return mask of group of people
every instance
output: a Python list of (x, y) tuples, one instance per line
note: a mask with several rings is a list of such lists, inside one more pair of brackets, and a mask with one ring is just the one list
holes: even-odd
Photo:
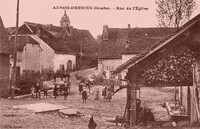
[[(53, 76), (54, 89), (53, 87), (53, 95), (55, 99), (56, 99), (56, 98), (58, 95), (59, 90), (64, 92), (63, 95), (64, 95), (64, 99), (67, 99), (68, 93), (69, 95), (70, 87), (70, 76), (69, 72), (68, 74), (62, 74), (57, 72), (57, 74), (56, 72)], [(44, 96), (44, 98), (47, 98), (48, 96), (48, 91), (50, 88), (49, 89), (46, 83), (46, 82), (41, 79), (38, 79), (35, 84), (34, 83), (30, 89), (31, 90), (31, 94), (32, 98), (36, 97), (37, 98), (41, 98), (41, 92), (43, 92)], [(58, 77), (62, 78), (61, 79), (62, 82), (64, 78), (65, 79), (64, 84), (63, 84), (58, 87), (56, 83), (57, 76)]]
[[(88, 95), (90, 92), (91, 85), (89, 81), (84, 81), (86, 82), (82, 81), (79, 81), (78, 84), (79, 94), (83, 95), (82, 96), (83, 103), (86, 102), (87, 99), (89, 95)], [(112, 91), (111, 87), (107, 86), (105, 86), (102, 91), (102, 95), (104, 99), (109, 101), (110, 102), (112, 98)], [(100, 89), (98, 87), (93, 91), (94, 93), (94, 98), (95, 100), (99, 100), (100, 98), (101, 93), (100, 95)]]
[[(65, 81), (62, 81), (63, 79), (60, 80), (64, 83), (63, 84), (59, 82), (57, 84), (56, 79), (57, 76), (55, 74), (53, 82), (54, 83), (53, 94), (55, 100), (60, 92), (61, 94), (62, 92), (64, 100), (66, 100), (71, 88), (71, 84), (69, 80), (70, 76), (67, 76), (67, 79), (63, 80)], [(78, 80), (78, 85), (79, 93), (82, 97), (83, 103), (85, 103), (89, 96), (92, 83), (88, 80), (80, 80), (79, 82)], [(47, 98), (48, 96), (48, 89), (45, 87), (48, 87), (43, 85), (45, 85), (44, 82), (43, 82), (39, 80), (36, 84), (31, 87), (31, 91), (32, 97), (36, 96), (36, 98), (41, 98), (41, 94), (42, 90), (44, 94), (44, 98)], [(112, 98), (112, 88), (108, 86), (104, 86), (104, 88), (102, 90), (102, 94), (100, 93), (100, 89), (97, 87), (95, 91), (94, 89), (94, 98), (95, 100), (99, 100), (101, 95), (104, 97), (102, 98), (110, 102)]]
[(112, 98), (112, 91), (111, 87), (109, 87), (105, 86), (105, 87), (102, 91), (102, 95), (104, 98), (105, 99), (109, 101), (110, 102)]
[(30, 90), (31, 90), (31, 95), (33, 99), (35, 94), (36, 99), (37, 98), (41, 98), (41, 92), (43, 91), (45, 99), (46, 97), (47, 99), (48, 93), (48, 89), (45, 87), (44, 86), (43, 82), (44, 83), (42, 80), (38, 80), (35, 84), (33, 84)]

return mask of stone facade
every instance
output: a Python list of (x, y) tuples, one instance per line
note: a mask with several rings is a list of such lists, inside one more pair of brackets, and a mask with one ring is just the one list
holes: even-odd
[(41, 47), (37, 44), (33, 44), (27, 43), (25, 47), (24, 46), (23, 56), (23, 60), (22, 64), (23, 68), (22, 66), (23, 70), (29, 69), (28, 70), (42, 71), (41, 70), (41, 59), (42, 51)]
[(54, 57), (55, 53), (53, 49), (42, 40), (36, 35), (30, 35), (30, 37), (37, 41), (42, 49), (41, 62), (41, 68), (42, 70), (51, 69), (53, 70), (54, 68)]

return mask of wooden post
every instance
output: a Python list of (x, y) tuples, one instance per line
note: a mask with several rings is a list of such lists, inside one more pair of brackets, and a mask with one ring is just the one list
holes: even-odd
[(18, 28), (19, 14), (19, 0), (17, 0), (17, 5), (16, 20), (16, 26), (15, 35), (14, 50), (14, 57), (13, 55), (14, 59), (13, 70), (12, 76), (11, 91), (11, 99), (14, 99), (14, 95), (16, 80), (16, 67), (17, 53), (17, 48), (18, 34)]
[(130, 126), (132, 127), (136, 125), (137, 124), (136, 121), (136, 112), (137, 114), (136, 109), (136, 99), (137, 93), (135, 88), (133, 89), (131, 89), (131, 103), (130, 116)]
[(199, 122), (200, 118), (200, 108), (198, 104), (199, 103), (197, 97), (197, 90), (195, 89), (199, 88), (200, 84), (200, 58), (197, 58), (196, 64), (194, 65), (193, 70), (193, 85), (191, 93), (191, 102), (193, 109), (190, 109), (195, 111), (193, 113), (192, 111), (191, 118), (191, 123), (198, 122)]
[(136, 115), (137, 111), (136, 110), (136, 106), (137, 92), (138, 81), (137, 80), (137, 73), (135, 70), (133, 74), (132, 73), (131, 86), (131, 93), (130, 106), (131, 104), (130, 113), (130, 126), (132, 127), (136, 125), (137, 123), (136, 122), (136, 118), (137, 120)]

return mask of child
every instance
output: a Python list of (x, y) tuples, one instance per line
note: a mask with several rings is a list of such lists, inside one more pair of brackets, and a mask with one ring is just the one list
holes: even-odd
[(33, 85), (32, 85), (31, 90), (31, 94), (33, 99), (35, 93), (35, 89)]
[(68, 95), (68, 86), (69, 85), (65, 84), (64, 91), (64, 100), (66, 100)]
[(106, 86), (102, 91), (102, 95), (104, 98), (105, 100), (106, 94)]
[(86, 102), (88, 95), (87, 97), (87, 93), (84, 89), (82, 92), (82, 95), (83, 103)]

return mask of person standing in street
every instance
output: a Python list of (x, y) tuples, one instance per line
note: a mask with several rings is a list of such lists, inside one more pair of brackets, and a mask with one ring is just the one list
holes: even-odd
[(100, 96), (100, 92), (98, 87), (95, 92), (95, 100), (99, 100)]
[(58, 94), (58, 89), (56, 83), (53, 90), (54, 99), (56, 99)]
[(33, 99), (35, 93), (35, 89), (33, 85), (31, 88), (31, 95)]
[(110, 103), (110, 101), (112, 98), (112, 91), (111, 87), (108, 87), (107, 92), (106, 98)]
[(47, 98), (48, 94), (48, 92), (47, 88), (44, 88), (44, 98)]
[(83, 90), (83, 83), (82, 80), (79, 84), (79, 94), (80, 92), (80, 95)]
[(36, 94), (36, 98), (40, 98), (40, 87), (39, 80), (36, 84), (36, 89), (35, 87)]
[(107, 91), (107, 87), (105, 87), (104, 89), (103, 87), (102, 94), (102, 95), (105, 100), (106, 97), (107, 92), (106, 94)]
[(86, 91), (84, 89), (82, 92), (82, 97), (83, 103), (86, 102), (88, 96)]
[(68, 95), (68, 90), (69, 86), (68, 88), (68, 83), (65, 82), (64, 93), (63, 92), (64, 98), (64, 100), (66, 100)]

